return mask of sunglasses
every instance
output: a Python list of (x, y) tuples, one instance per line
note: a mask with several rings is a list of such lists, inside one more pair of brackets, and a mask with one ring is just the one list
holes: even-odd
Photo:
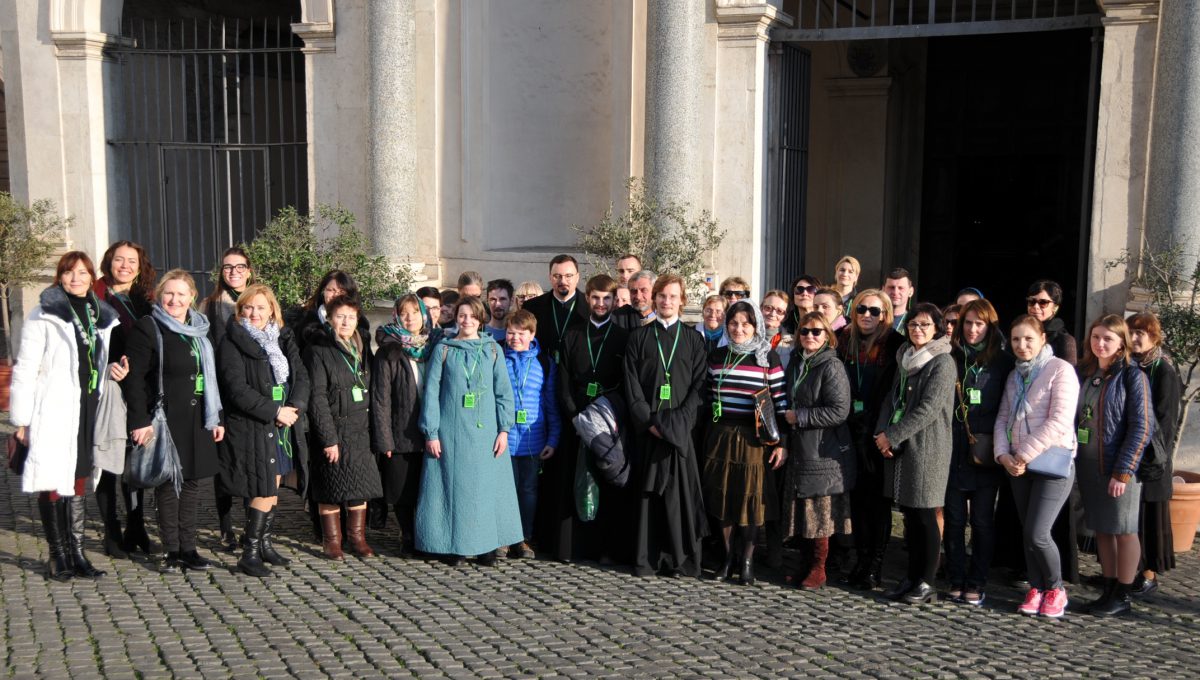
[(882, 308), (860, 304), (855, 309), (856, 312), (861, 315), (867, 315), (875, 317), (880, 317), (882, 314)]
[(797, 285), (794, 289), (794, 294), (806, 294), (813, 295), (818, 291), (818, 287), (810, 285), (809, 286)]
[(744, 299), (749, 297), (749, 291), (741, 290), (727, 290), (719, 292), (722, 297), (730, 298)]
[(1054, 303), (1052, 299), (1042, 298), (1030, 297), (1026, 299), (1027, 306), (1036, 306), (1044, 308)]
[(822, 328), (801, 328), (797, 330), (797, 334), (803, 336), (818, 336), (822, 335), (826, 330)]

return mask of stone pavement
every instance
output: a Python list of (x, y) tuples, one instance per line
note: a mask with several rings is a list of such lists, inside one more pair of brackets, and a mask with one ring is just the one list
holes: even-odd
[[(931, 677), (1003, 678), (1036, 676), (1194, 678), (1200, 675), (1200, 561), (1196, 550), (1179, 558), (1179, 568), (1163, 577), (1160, 592), (1136, 604), (1136, 614), (1112, 621), (1073, 612), (1061, 621), (1025, 618), (1013, 612), (1021, 593), (994, 585), (983, 608), (946, 603), (914, 608), (831, 586), (814, 594), (783, 586), (768, 572), (761, 587), (750, 588), (694, 579), (634, 578), (625, 571), (584, 564), (508, 559), (493, 569), (396, 558), (398, 543), (392, 530), (368, 534), (381, 557), (335, 564), (319, 558), (300, 502), (290, 492), (281, 500), (282, 529), (278, 544), (294, 561), (273, 579), (257, 580), (234, 573), (235, 556), (216, 551), (216, 520), (207, 484), (202, 516), (201, 552), (219, 562), (211, 572), (164, 576), (145, 561), (113, 560), (97, 552), (95, 505), (89, 504), (89, 557), (109, 574), (98, 581), (48, 582), (41, 574), (46, 553), (33, 497), (20, 494), (19, 477), (0, 471), (0, 593), (3, 599), (4, 642), (0, 652), (8, 677), (234, 678), (602, 676), (613, 677)], [(1094, 587), (1072, 588), (1073, 606), (1096, 595)], [(903, 551), (891, 549), (890, 575), (900, 572)], [(1093, 559), (1085, 556), (1085, 572), (1097, 573)]]

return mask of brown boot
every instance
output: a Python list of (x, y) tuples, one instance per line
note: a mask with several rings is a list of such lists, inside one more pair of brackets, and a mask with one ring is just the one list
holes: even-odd
[(319, 515), (322, 532), (322, 538), (323, 556), (330, 560), (343, 560), (340, 513), (335, 513)]
[(812, 564), (809, 572), (800, 585), (801, 589), (812, 590), (821, 589), (827, 581), (825, 566), (829, 551), (829, 537), (823, 538), (812, 539)]
[(357, 509), (349, 509), (347, 520), (347, 538), (354, 553), (363, 558), (373, 557), (375, 553), (365, 541), (365, 532), (367, 517), (367, 507), (362, 507)]

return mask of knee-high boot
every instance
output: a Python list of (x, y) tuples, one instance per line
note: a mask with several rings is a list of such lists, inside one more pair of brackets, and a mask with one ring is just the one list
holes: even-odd
[(284, 557), (278, 553), (274, 547), (272, 540), (272, 534), (273, 522), (276, 511), (276, 507), (272, 507), (270, 511), (265, 514), (265, 522), (263, 526), (263, 531), (259, 537), (260, 541), (260, 553), (263, 560), (269, 564), (275, 566), (286, 566), (290, 563), (290, 559)]
[(825, 567), (829, 552), (830, 538), (809, 539), (812, 545), (812, 562), (810, 570), (799, 586), (807, 590), (815, 590), (823, 587), (827, 580)]
[(122, 546), (122, 532), (121, 523), (117, 513), (116, 486), (117, 480), (116, 475), (106, 471), (101, 474), (100, 480), (96, 487), (94, 494), (104, 527), (104, 534), (103, 547), (105, 554), (115, 558), (121, 559), (127, 556)]
[(47, 577), (59, 581), (68, 581), (74, 576), (66, 551), (64, 539), (66, 531), (65, 525), (61, 525), (58, 510), (59, 505), (62, 501), (52, 501), (44, 494), (39, 494), (38, 507), (48, 546)]
[(86, 500), (83, 495), (76, 495), (67, 499), (63, 499), (61, 512), (65, 514), (65, 524), (69, 525), (68, 542), (68, 552), (72, 562), (75, 576), (84, 578), (97, 579), (107, 572), (95, 568), (88, 560), (84, 551), (85, 518)]

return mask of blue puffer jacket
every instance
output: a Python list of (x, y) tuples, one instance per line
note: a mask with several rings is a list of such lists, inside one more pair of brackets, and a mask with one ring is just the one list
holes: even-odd
[[(1129, 482), (1140, 466), (1144, 453), (1154, 434), (1156, 426), (1148, 381), (1144, 372), (1122, 360), (1118, 360), (1109, 369), (1104, 377), (1097, 410), (1100, 420), (1096, 427), (1103, 435), (1102, 474), (1107, 474), (1117, 481)], [(1085, 376), (1080, 379), (1085, 382), (1091, 378)]]
[(539, 342), (534, 338), (529, 349), (518, 352), (505, 347), (505, 362), (513, 391), (516, 411), (526, 411), (526, 423), (514, 423), (508, 434), (508, 445), (511, 456), (528, 456), (540, 454), (545, 446), (558, 447), (561, 431), (561, 426), (556, 397), (556, 369), (553, 362), (539, 360)]

